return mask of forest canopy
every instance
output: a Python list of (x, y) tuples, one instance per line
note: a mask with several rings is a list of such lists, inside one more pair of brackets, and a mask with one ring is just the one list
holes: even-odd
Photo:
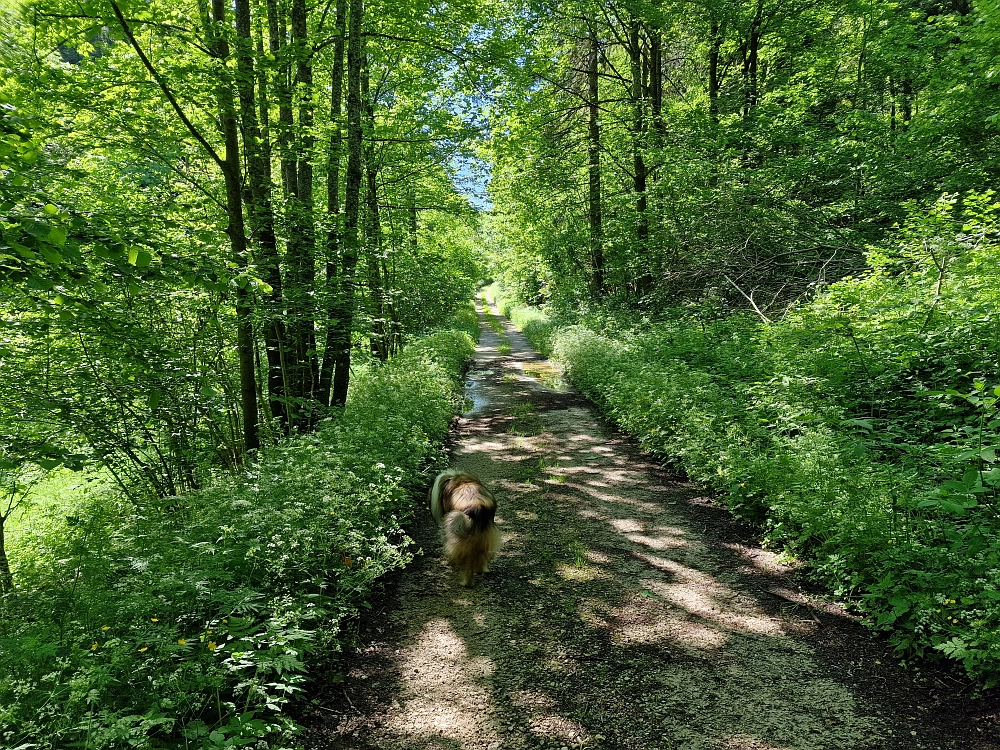
[(502, 96), (495, 105), (489, 151), (494, 170), (492, 231), (498, 238), (496, 264), (503, 279), (525, 300), (574, 303), (590, 298), (649, 309), (713, 298), (733, 308), (757, 307), (769, 315), (820, 286), (865, 268), (867, 246), (888, 241), (910, 211), (927, 209), (943, 194), (959, 195), (996, 186), (1000, 92), (996, 84), (1000, 12), (995, 2), (786, 2), (782, 1), (708, 2), (559, 3), (534, 17), (535, 25), (523, 96)]

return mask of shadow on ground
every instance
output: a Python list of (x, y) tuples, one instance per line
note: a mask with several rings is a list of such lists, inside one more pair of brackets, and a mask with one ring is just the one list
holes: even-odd
[[(691, 750), (842, 750), (866, 748), (1000, 748), (986, 730), (998, 726), (993, 719), (946, 714), (957, 702), (939, 699), (949, 682), (936, 691), (891, 664), (878, 643), (839, 608), (801, 591), (792, 572), (753, 544), (725, 514), (638, 451), (634, 443), (608, 427), (511, 326), (498, 336), (485, 323), (475, 369), (469, 375), (470, 412), (457, 421), (453, 465), (479, 474), (497, 493), (504, 547), (490, 574), (473, 590), (461, 588), (440, 557), (438, 539), (429, 516), (412, 533), (425, 554), (397, 576), (366, 626), (362, 647), (344, 659), (345, 683), (323, 685), (304, 742), (309, 749), (608, 748)], [(961, 703), (984, 712), (985, 704)]]

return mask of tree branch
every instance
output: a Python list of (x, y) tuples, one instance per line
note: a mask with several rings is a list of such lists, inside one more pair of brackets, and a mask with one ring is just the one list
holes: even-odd
[(202, 146), (220, 169), (224, 169), (224, 161), (193, 124), (180, 106), (170, 88), (142, 50), (133, 33), (118, 4), (115, 0), (110, 0), (110, 4), (119, 23), (129, 42), (150, 74), (157, 83), (178, 116), (188, 130)]

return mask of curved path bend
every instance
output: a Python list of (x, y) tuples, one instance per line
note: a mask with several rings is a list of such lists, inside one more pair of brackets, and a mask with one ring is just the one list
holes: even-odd
[(456, 422), (452, 465), (478, 474), (497, 494), (504, 547), (492, 570), (476, 588), (464, 590), (442, 560), (436, 530), (428, 512), (411, 532), (424, 554), (395, 575), (361, 627), (356, 648), (342, 659), (343, 681), (321, 686), (301, 740), (308, 750), (480, 750), (577, 747), (640, 750), (857, 750), (873, 748), (999, 750), (1000, 730), (995, 700), (969, 700), (961, 682), (940, 674), (918, 680), (894, 664), (883, 644), (839, 608), (801, 590), (794, 574), (692, 486), (670, 474), (607, 423), (579, 396), (559, 382), (553, 369), (508, 322), (500, 337), (487, 326), (480, 310), (482, 335), (469, 381), (470, 411)]

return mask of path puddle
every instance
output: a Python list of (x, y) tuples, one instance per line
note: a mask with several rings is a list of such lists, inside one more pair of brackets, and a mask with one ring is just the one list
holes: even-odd
[(570, 392), (570, 387), (560, 370), (547, 361), (541, 362), (524, 362), (520, 364), (521, 368), (526, 375), (540, 383), (550, 390), (562, 393)]
[(468, 415), (473, 414), (484, 408), (489, 402), (482, 389), (482, 378), (495, 374), (493, 370), (472, 370), (467, 374), (467, 378), (465, 382), (464, 400), (462, 406), (462, 415)]

